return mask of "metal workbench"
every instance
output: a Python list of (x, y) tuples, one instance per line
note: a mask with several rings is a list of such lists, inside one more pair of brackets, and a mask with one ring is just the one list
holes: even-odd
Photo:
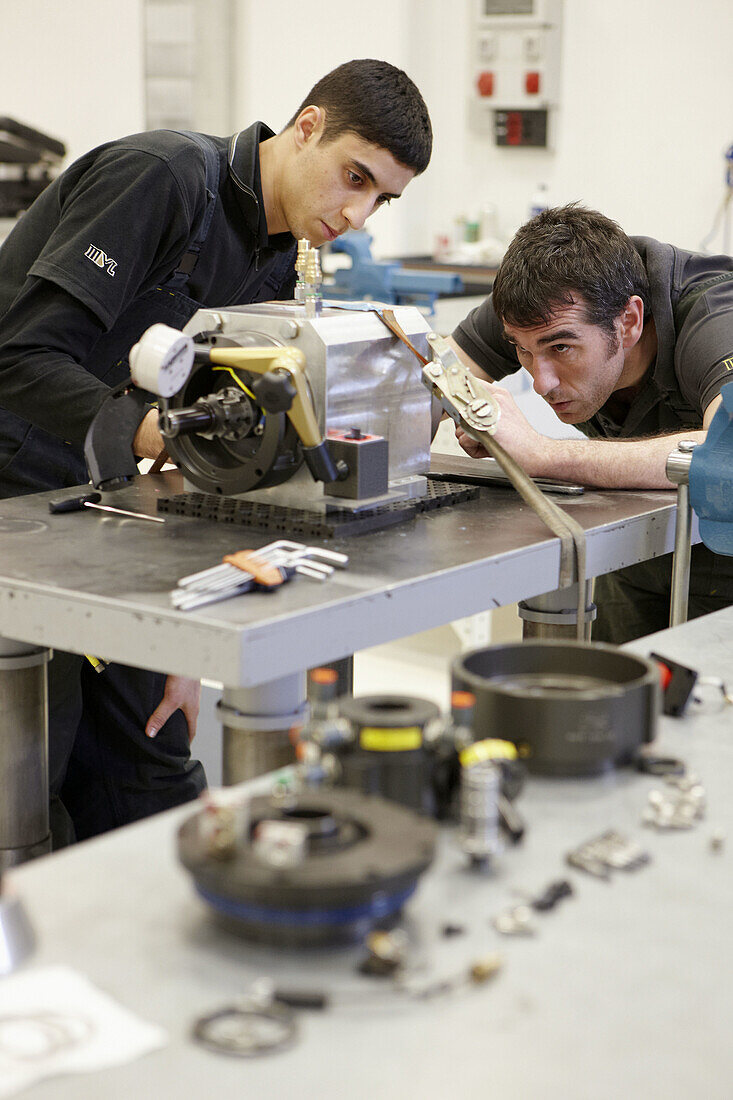
[[(405, 1002), (376, 981), (356, 975), (359, 949), (297, 953), (250, 946), (215, 926), (174, 856), (174, 831), (188, 811), (181, 808), (15, 870), (11, 878), (37, 929), (41, 944), (32, 965), (63, 963), (75, 968), (134, 1012), (167, 1029), (169, 1045), (135, 1063), (97, 1073), (50, 1080), (23, 1093), (30, 1100), (129, 1100), (130, 1096), (301, 1098), (480, 1100), (496, 1095), (508, 1100), (616, 1100), (620, 1097), (729, 1100), (733, 1078), (733, 1046), (730, 1041), (733, 983), (731, 844), (733, 840), (733, 709), (714, 700), (681, 719), (662, 719), (658, 748), (681, 756), (707, 786), (708, 817), (688, 832), (656, 833), (639, 824), (649, 790), (659, 782), (630, 770), (587, 780), (531, 779), (518, 803), (529, 825), (524, 843), (504, 854), (490, 877), (468, 873), (447, 830), (437, 864), (424, 876), (404, 915), (413, 940), (421, 945), (430, 974), (451, 974), (487, 951), (501, 950), (505, 966), (491, 984), (422, 1003)], [(230, 1001), (263, 974), (285, 985), (326, 989), (345, 1001), (326, 1012), (302, 1014), (299, 1042), (289, 1051), (244, 1061), (202, 1051), (188, 1039), (192, 1019)], [(728, 609), (629, 646), (642, 654), (654, 650), (710, 674), (729, 678), (733, 664), (733, 609)], [(616, 872), (610, 882), (597, 881), (563, 865), (567, 850), (612, 826), (646, 845), (652, 862), (633, 872)], [(538, 920), (536, 936), (502, 940), (489, 918), (516, 901), (517, 892), (538, 893), (549, 881), (568, 874), (575, 894)], [(444, 940), (438, 931), (446, 919), (462, 925), (466, 934)], [(712, 832), (727, 831), (728, 844), (716, 854), (709, 845)], [(388, 564), (388, 575), (400, 571), (396, 556)], [(478, 511), (466, 509), (467, 530)]]
[[(423, 515), (393, 528), (332, 543), (351, 555), (350, 567), (322, 583), (301, 577), (271, 594), (252, 594), (185, 613), (171, 607), (169, 593), (179, 578), (219, 562), (226, 552), (263, 545), (279, 535), (189, 518), (167, 517), (165, 523), (147, 523), (93, 510), (51, 515), (48, 501), (79, 490), (33, 495), (0, 502), (0, 669), (5, 677), (21, 677), (29, 717), (20, 722), (7, 715), (0, 750), (0, 786), (7, 782), (9, 794), (0, 806), (0, 846), (5, 862), (19, 862), (49, 847), (43, 729), (44, 662), (51, 647), (222, 684), (223, 774), (229, 782), (267, 771), (292, 755), (287, 730), (301, 723), (305, 710), (305, 669), (367, 648), (505, 604), (554, 591), (559, 583), (560, 543), (509, 487), (482, 490), (480, 499)], [(592, 492), (562, 501), (587, 530), (589, 576), (669, 551), (673, 544), (675, 505), (672, 492)], [(179, 473), (142, 476), (107, 501), (119, 507), (155, 513), (157, 494), (169, 495), (182, 489)]]
[[(171, 608), (168, 594), (180, 577), (218, 562), (224, 554), (248, 545), (261, 546), (279, 535), (192, 519), (169, 517), (165, 524), (151, 524), (86, 510), (81, 513), (49, 515), (47, 502), (64, 491), (0, 501), (0, 635), (20, 641), (90, 654), (159, 671), (215, 680), (232, 687), (253, 687), (365, 648), (558, 588), (560, 543), (510, 488), (482, 489), (480, 499), (421, 516), (398, 527), (327, 544), (351, 555), (350, 567), (323, 584), (302, 578), (271, 595), (250, 595), (183, 614)], [(673, 550), (676, 501), (673, 492), (587, 491), (582, 497), (557, 499), (584, 527), (587, 532), (589, 577)], [(110, 497), (108, 504), (155, 513), (155, 496), (181, 490), (180, 476), (176, 472), (138, 477), (136, 483)]]

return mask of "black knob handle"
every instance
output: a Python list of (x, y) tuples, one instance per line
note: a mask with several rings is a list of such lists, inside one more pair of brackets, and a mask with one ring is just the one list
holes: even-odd
[(290, 379), (284, 372), (268, 371), (255, 381), (252, 386), (252, 391), (259, 405), (268, 412), (274, 413), (287, 412), (291, 407), (296, 394), (296, 389)]

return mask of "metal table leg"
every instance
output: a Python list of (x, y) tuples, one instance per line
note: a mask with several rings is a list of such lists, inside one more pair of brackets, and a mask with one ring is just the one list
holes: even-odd
[(20, 863), (50, 851), (48, 768), (48, 732), (47, 663), (50, 657), (50, 650), (0, 637), (0, 819), (0, 867)]
[(309, 709), (306, 700), (306, 673), (301, 672), (251, 688), (224, 688), (218, 708), (223, 727), (223, 783), (228, 785), (246, 780), (294, 762), (294, 749), (290, 739), (290, 729), (304, 725)]
[[(523, 621), (523, 639), (576, 639), (578, 587), (578, 583), (522, 601), (518, 605), (518, 612)], [(585, 584), (586, 597), (585, 601), (586, 611), (584, 625), (584, 640), (589, 641), (592, 623), (596, 616), (597, 609), (591, 600), (591, 581), (587, 580)]]

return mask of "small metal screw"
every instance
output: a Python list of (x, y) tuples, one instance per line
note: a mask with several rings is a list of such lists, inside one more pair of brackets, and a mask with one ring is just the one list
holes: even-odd
[(726, 838), (725, 833), (721, 831), (717, 831), (710, 836), (709, 843), (710, 851), (716, 854), (720, 854), (724, 850)]

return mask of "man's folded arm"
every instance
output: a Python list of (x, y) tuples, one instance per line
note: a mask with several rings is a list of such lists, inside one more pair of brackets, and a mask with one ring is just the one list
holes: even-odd
[[(492, 386), (492, 393), (502, 408), (495, 438), (523, 467), (530, 476), (556, 478), (601, 488), (638, 489), (668, 489), (672, 486), (665, 475), (667, 458), (681, 440), (704, 441), (708, 427), (721, 401), (718, 394), (705, 409), (702, 430), (687, 429), (653, 437), (617, 440), (597, 439), (554, 439), (542, 435), (531, 426), (517, 406), (511, 394), (497, 386)], [(457, 428), (456, 435), (461, 445), (471, 457), (483, 457), (486, 451)]]

